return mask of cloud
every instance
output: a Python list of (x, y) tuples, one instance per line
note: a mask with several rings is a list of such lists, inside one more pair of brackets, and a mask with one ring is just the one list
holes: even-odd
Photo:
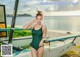
[(33, 1), (28, 1), (24, 3), (23, 2), (23, 7), (31, 7), (32, 5), (32, 7), (36, 5), (39, 5), (40, 3), (40, 1), (37, 1), (33, 0), (35, 1), (31, 0)]
[(73, 0), (73, 3), (75, 3), (79, 2), (79, 0)]
[(27, 1), (25, 5), (30, 6), (35, 5), (41, 3), (38, 1), (29, 1), (28, 3)]
[(5, 7), (8, 9), (10, 9), (10, 7), (8, 6)]
[(0, 1), (0, 4), (5, 4), (3, 5), (7, 4), (3, 1)]
[(18, 4), (21, 6), (24, 4), (21, 2)]
[(48, 1), (62, 1), (60, 0), (45, 0)]

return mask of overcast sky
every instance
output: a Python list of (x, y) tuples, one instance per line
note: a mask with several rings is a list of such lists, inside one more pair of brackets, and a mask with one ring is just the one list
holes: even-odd
[[(66, 1), (62, 0), (20, 0), (19, 3), (18, 13), (27, 13), (35, 15), (33, 14), (37, 12), (37, 10), (40, 10), (46, 12), (57, 11), (61, 11), (74, 10), (80, 10), (80, 1), (78, 0), (64, 0)], [(6, 8), (7, 14), (10, 13), (12, 13), (13, 12), (15, 0), (0, 0), (0, 4), (2, 4), (6, 5)]]

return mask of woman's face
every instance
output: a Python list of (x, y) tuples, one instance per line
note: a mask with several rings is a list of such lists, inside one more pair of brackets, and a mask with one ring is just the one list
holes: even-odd
[(41, 17), (43, 16), (37, 16), (36, 18), (38, 23), (42, 23), (43, 18)]

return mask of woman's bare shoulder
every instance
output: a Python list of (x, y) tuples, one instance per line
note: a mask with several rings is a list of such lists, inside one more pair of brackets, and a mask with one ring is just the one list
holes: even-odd
[(47, 30), (47, 28), (44, 24), (42, 27), (43, 30)]

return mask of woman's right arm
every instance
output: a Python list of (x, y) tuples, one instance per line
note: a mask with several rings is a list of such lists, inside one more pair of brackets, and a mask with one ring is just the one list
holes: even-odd
[(35, 18), (33, 21), (23, 26), (23, 29), (28, 29), (32, 28), (36, 20)]

